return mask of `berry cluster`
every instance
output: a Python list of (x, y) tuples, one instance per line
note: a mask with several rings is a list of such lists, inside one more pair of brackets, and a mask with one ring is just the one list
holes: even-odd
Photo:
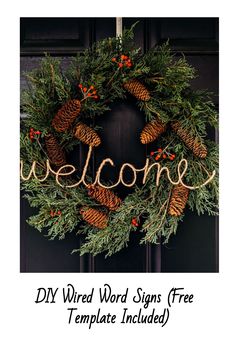
[(140, 226), (139, 225), (137, 221), (137, 218), (133, 218), (131, 222), (132, 225), (136, 227)]
[(57, 216), (61, 216), (61, 214), (62, 214), (60, 210), (59, 211), (55, 211), (51, 210), (50, 212), (50, 216), (53, 217)]
[(32, 143), (33, 141), (34, 140), (36, 135), (40, 135), (42, 133), (40, 131), (36, 131), (32, 128), (31, 127), (29, 133), (29, 137)]
[[(62, 214), (60, 210), (59, 211), (55, 211), (51, 210), (50, 213), (50, 215), (52, 218), (56, 216), (61, 217), (61, 213)], [(55, 221), (54, 224), (57, 224), (58, 222), (59, 221)]]
[(154, 157), (156, 161), (157, 161), (162, 158), (163, 159), (168, 159), (172, 161), (175, 159), (176, 155), (174, 154), (172, 154), (168, 152), (164, 149), (164, 150), (160, 148), (158, 148), (157, 151), (151, 151), (150, 156)]
[(97, 92), (94, 86), (92, 84), (89, 88), (85, 87), (81, 84), (78, 85), (78, 86), (80, 89), (82, 93), (84, 98), (83, 98), (84, 100), (88, 98), (92, 98), (96, 100), (99, 98), (97, 94)]
[(131, 59), (127, 56), (122, 54), (120, 57), (114, 57), (112, 58), (112, 62), (113, 62), (117, 64), (119, 68), (128, 67), (126, 68), (131, 68), (133, 64), (132, 63)]

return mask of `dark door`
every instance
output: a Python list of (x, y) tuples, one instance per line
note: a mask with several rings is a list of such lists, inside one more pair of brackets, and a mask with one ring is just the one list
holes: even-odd
[[(140, 235), (135, 231), (131, 236), (131, 240), (128, 248), (109, 258), (105, 259), (103, 254), (95, 257), (87, 255), (79, 258), (78, 254), (70, 255), (71, 250), (78, 247), (81, 241), (79, 236), (69, 234), (65, 240), (51, 242), (41, 234), (27, 225), (26, 220), (33, 212), (29, 207), (26, 201), (22, 198), (21, 203), (21, 272), (192, 272), (218, 272), (218, 231), (217, 218), (205, 216), (199, 217), (192, 212), (187, 211), (184, 221), (179, 227), (176, 235), (172, 237), (168, 245), (162, 246), (139, 246)], [(193, 81), (194, 88), (208, 89), (214, 93), (214, 101), (218, 106), (218, 18), (123, 18), (123, 26), (130, 27), (135, 21), (139, 20), (135, 33), (136, 44), (145, 52), (157, 43), (162, 43), (168, 39), (174, 52), (178, 53), (183, 52), (187, 59), (199, 72), (199, 77)], [(89, 46), (95, 41), (106, 37), (115, 35), (115, 18), (21, 18), (21, 89), (25, 88), (26, 82), (22, 73), (36, 67), (45, 52), (60, 57), (65, 68), (73, 55)], [(94, 169), (105, 153), (116, 161), (117, 167), (127, 161), (133, 163), (137, 166), (142, 166), (145, 158), (145, 149), (138, 142), (138, 136), (144, 124), (144, 119), (134, 103), (131, 99), (127, 102), (116, 102), (107, 116), (99, 118), (99, 125), (103, 127), (103, 135), (104, 149), (97, 152), (94, 158)], [(215, 137), (215, 132), (209, 132), (210, 136)], [(128, 193), (124, 190), (120, 190), (121, 194)]]

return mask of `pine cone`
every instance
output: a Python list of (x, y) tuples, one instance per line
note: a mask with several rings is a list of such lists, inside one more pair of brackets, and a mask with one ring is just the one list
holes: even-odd
[(100, 229), (103, 229), (107, 227), (108, 219), (107, 215), (100, 211), (93, 208), (81, 208), (80, 210), (80, 214), (81, 214), (83, 219), (88, 223)]
[(190, 135), (188, 131), (182, 128), (180, 122), (177, 121), (170, 124), (172, 128), (175, 132), (183, 141), (188, 148), (193, 151), (193, 152), (197, 157), (204, 158), (207, 156), (207, 147), (203, 144), (196, 138), (191, 135)]
[(121, 203), (121, 199), (119, 198), (109, 189), (104, 188), (98, 185), (92, 186), (94, 185), (92, 185), (88, 187), (88, 195), (98, 201), (100, 204), (105, 206), (114, 211), (118, 209)]
[(168, 214), (172, 216), (178, 216), (182, 215), (183, 212), (187, 202), (189, 193), (189, 189), (185, 187), (181, 184), (175, 185), (172, 191), (169, 207)]
[(157, 118), (146, 124), (141, 133), (140, 138), (142, 144), (147, 144), (152, 142), (157, 139), (160, 135), (164, 133), (166, 129), (166, 124), (162, 123), (159, 118)]
[(140, 82), (136, 79), (130, 79), (130, 80), (125, 83), (124, 82), (124, 87), (128, 92), (139, 100), (142, 101), (148, 101), (150, 98), (150, 94), (147, 88)]
[(54, 129), (58, 132), (63, 132), (69, 129), (76, 118), (79, 114), (80, 113), (81, 105), (80, 101), (76, 99), (73, 99), (64, 104), (59, 110), (55, 116), (52, 121), (52, 125)]
[(47, 152), (50, 162), (54, 165), (58, 167), (60, 167), (66, 164), (66, 160), (64, 151), (58, 143), (56, 138), (51, 134), (47, 134), (45, 137), (45, 144)]
[(84, 143), (94, 147), (96, 147), (100, 145), (101, 141), (100, 137), (98, 135), (95, 130), (83, 123), (79, 123), (76, 127), (74, 136), (78, 139)]

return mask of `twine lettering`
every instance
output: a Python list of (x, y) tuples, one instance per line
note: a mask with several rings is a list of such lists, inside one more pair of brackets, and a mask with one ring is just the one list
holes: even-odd
[[(76, 170), (75, 165), (67, 164), (61, 167), (56, 171), (53, 170), (48, 159), (46, 161), (46, 172), (44, 177), (38, 177), (36, 171), (37, 161), (33, 161), (29, 172), (26, 177), (23, 172), (24, 166), (23, 160), (20, 161), (20, 175), (22, 180), (27, 181), (33, 176), (35, 179), (41, 182), (45, 181), (48, 177), (50, 172), (55, 176), (56, 183), (63, 188), (74, 188), (82, 184), (86, 187), (89, 185), (98, 185), (104, 188), (109, 189), (113, 188), (121, 184), (129, 188), (135, 185), (137, 178), (137, 173), (143, 172), (143, 177), (142, 182), (144, 185), (150, 172), (155, 166), (157, 171), (156, 176), (156, 186), (159, 186), (161, 176), (165, 171), (169, 181), (172, 185), (176, 185), (180, 184), (189, 189), (194, 190), (209, 184), (215, 176), (216, 172), (215, 169), (210, 176), (204, 181), (201, 184), (193, 186), (187, 185), (183, 182), (183, 178), (188, 168), (188, 161), (185, 159), (180, 160), (177, 167), (177, 171), (178, 177), (176, 181), (172, 180), (169, 169), (166, 167), (161, 167), (161, 164), (156, 162), (150, 164), (150, 159), (147, 157), (144, 167), (140, 169), (138, 169), (130, 163), (125, 163), (121, 166), (117, 182), (111, 185), (104, 185), (101, 181), (101, 174), (104, 166), (109, 164), (111, 167), (115, 167), (113, 160), (109, 158), (104, 159), (99, 166), (93, 183), (86, 183), (86, 175), (93, 147), (89, 146), (89, 148), (86, 160), (81, 177), (78, 182), (70, 185), (66, 185), (61, 182), (60, 178), (73, 174)], [(131, 170), (133, 174), (133, 178), (131, 182), (127, 183), (124, 179), (124, 171), (127, 169)]]

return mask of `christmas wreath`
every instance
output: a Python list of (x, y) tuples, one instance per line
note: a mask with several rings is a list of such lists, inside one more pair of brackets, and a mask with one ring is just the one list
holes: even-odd
[[(29, 224), (41, 231), (45, 229), (50, 239), (64, 238), (67, 233), (76, 231), (84, 237), (82, 245), (79, 250), (80, 254), (90, 253), (94, 255), (103, 252), (110, 256), (128, 245), (131, 232), (137, 229), (143, 233), (139, 243), (167, 243), (170, 236), (176, 232), (178, 224), (183, 218), (186, 205), (199, 214), (217, 215), (218, 201), (218, 147), (215, 141), (207, 139), (209, 127), (217, 128), (217, 114), (208, 92), (190, 89), (190, 81), (196, 77), (195, 69), (188, 64), (183, 56), (175, 57), (172, 53), (168, 44), (157, 46), (144, 54), (133, 45), (133, 28), (124, 31), (122, 36), (106, 39), (96, 43), (92, 47), (77, 55), (66, 70), (62, 71), (60, 62), (46, 54), (39, 68), (26, 74), (29, 88), (22, 93), (22, 105), (25, 116), (22, 123), (21, 134), (21, 186), (24, 191), (24, 196), (37, 212), (28, 219)], [(126, 183), (120, 174), (120, 182), (132, 188), (130, 193), (122, 200), (117, 194), (115, 189), (101, 181), (99, 173), (95, 180), (88, 176), (90, 155), (103, 143), (99, 135), (99, 117), (111, 108), (111, 103), (117, 100), (126, 100), (129, 95), (135, 97), (138, 108), (144, 113), (146, 124), (140, 135), (140, 144), (147, 144), (147, 164), (142, 170), (145, 176), (142, 184)], [(77, 184), (78, 176), (75, 168), (67, 162), (70, 152), (79, 144), (87, 145), (89, 150), (81, 182)], [(156, 141), (156, 148), (151, 151), (148, 144)], [(128, 163), (126, 164), (135, 174), (139, 171)]]

